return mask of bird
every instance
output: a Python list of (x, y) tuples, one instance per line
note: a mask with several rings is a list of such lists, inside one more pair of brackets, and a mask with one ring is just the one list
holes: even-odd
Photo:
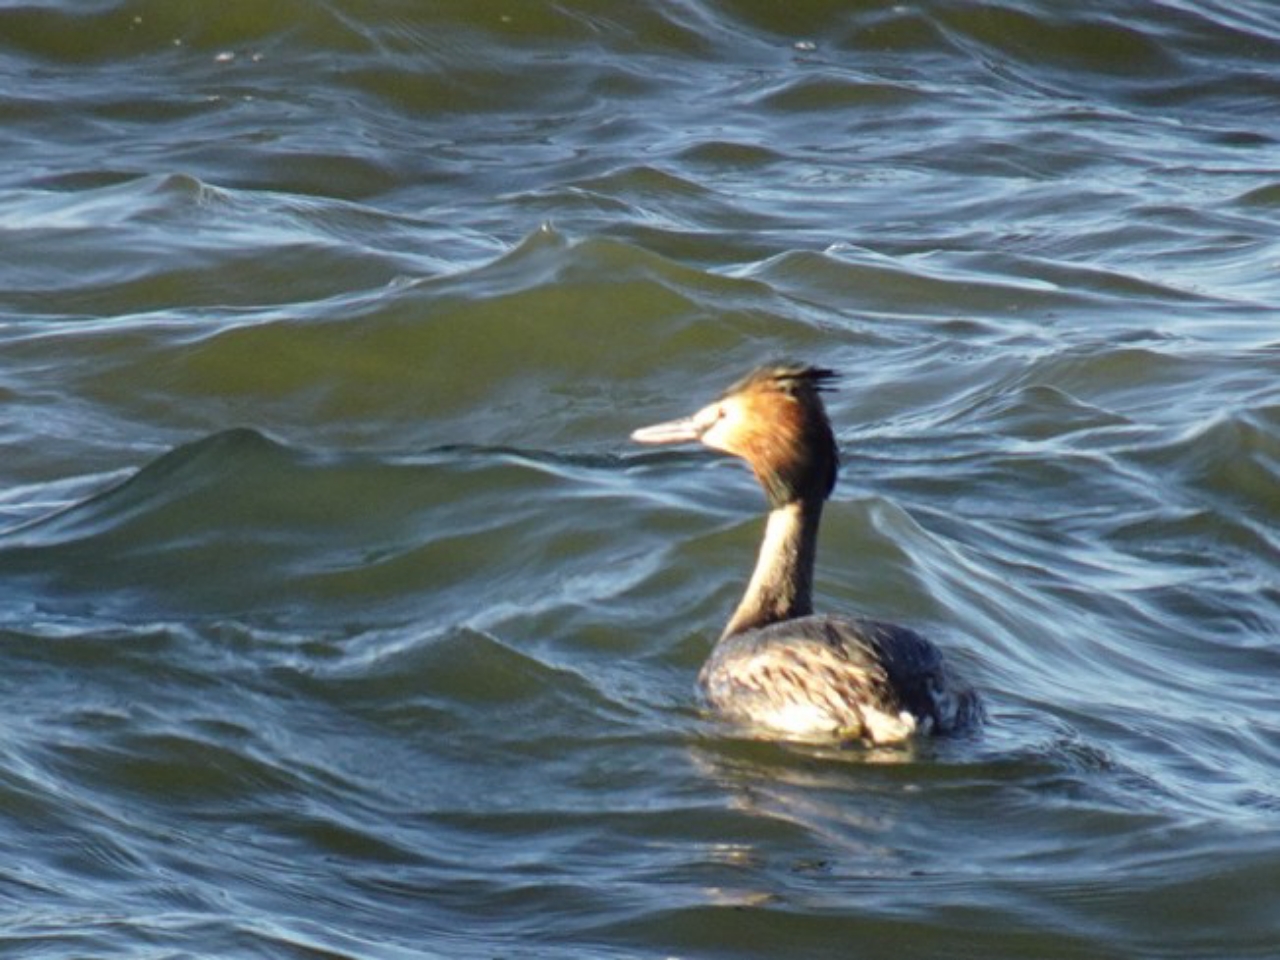
[(698, 684), (712, 712), (767, 739), (884, 746), (905, 745), (922, 736), (955, 734), (973, 727), (982, 715), (977, 693), (955, 677), (938, 647), (912, 628), (877, 620), (815, 613), (812, 606), (813, 578), (822, 511), (835, 486), (839, 469), (838, 447), (821, 395), (833, 388), (839, 374), (828, 368), (793, 362), (780, 362), (758, 367), (692, 415), (634, 430), (630, 439), (641, 444), (695, 443), (746, 460), (767, 497), (768, 513), (757, 561), (745, 592), (700, 671)]

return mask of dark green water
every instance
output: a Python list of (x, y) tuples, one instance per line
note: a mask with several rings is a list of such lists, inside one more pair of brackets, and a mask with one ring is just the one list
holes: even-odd
[[(1280, 945), (1280, 11), (1267, 0), (1228, 2), (535, 2), (40, 0), (0, 4), (0, 951), (13, 957), (529, 958), (1275, 958)], [(656, 453), (627, 445), (632, 428), (693, 409), (755, 362), (800, 356), (845, 373), (831, 406), (846, 467), (824, 525), (817, 589), (821, 608), (893, 618), (929, 632), (984, 695), (990, 716), (982, 735), (892, 753), (797, 749), (740, 740), (699, 714), (692, 681), (751, 567), (763, 500), (745, 468), (698, 452)]]

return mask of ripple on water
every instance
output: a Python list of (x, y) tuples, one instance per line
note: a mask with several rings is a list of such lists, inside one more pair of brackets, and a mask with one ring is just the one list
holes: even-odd
[[(0, 667), (5, 672), (0, 877), (14, 906), (0, 943), (22, 954), (544, 957), (865, 955), (1272, 957), (1276, 941), (1277, 592), (1276, 139), (1269, 129), (1280, 29), (1268, 0), (1202, 4), (710, 4), (264, 4), (123, 0), (0, 8), (0, 222), (6, 241), (0, 260)], [(846, 470), (826, 513), (817, 586), (822, 608), (887, 617), (925, 629), (984, 695), (989, 717), (981, 734), (894, 751), (800, 748), (751, 740), (699, 713), (693, 679), (746, 579), (760, 531), (761, 494), (743, 466), (694, 451), (633, 451), (629, 431), (697, 405), (762, 358), (809, 357), (846, 373), (830, 402)]]

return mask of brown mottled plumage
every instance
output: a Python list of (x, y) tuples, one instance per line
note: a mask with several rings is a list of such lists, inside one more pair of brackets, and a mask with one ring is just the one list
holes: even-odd
[(824, 503), (834, 487), (839, 465), (835, 439), (820, 396), (836, 376), (831, 370), (796, 364), (777, 364), (755, 370), (693, 416), (634, 431), (631, 438), (642, 443), (698, 442), (748, 461), (767, 496), (770, 512), (757, 564), (745, 594), (699, 675), (700, 684), (710, 704), (719, 712), (771, 735), (802, 739), (863, 740), (877, 744), (901, 742), (918, 733), (948, 733), (973, 724), (981, 713), (975, 694), (952, 681), (938, 649), (908, 628), (866, 620), (813, 615), (811, 597), (818, 528)]

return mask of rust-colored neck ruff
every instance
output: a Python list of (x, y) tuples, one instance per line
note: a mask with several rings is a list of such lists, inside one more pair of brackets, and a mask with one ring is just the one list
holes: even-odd
[(726, 637), (773, 623), (812, 614), (812, 587), (818, 532), (823, 503), (821, 498), (794, 501), (771, 510), (754, 572), (745, 594), (721, 636)]
[(838, 456), (834, 436), (819, 394), (833, 373), (818, 368), (778, 367), (757, 371), (731, 389), (714, 408), (720, 416), (701, 437), (704, 444), (741, 457), (750, 464), (767, 497), (771, 509), (777, 509), (793, 500), (826, 499), (834, 486), (838, 469)]

